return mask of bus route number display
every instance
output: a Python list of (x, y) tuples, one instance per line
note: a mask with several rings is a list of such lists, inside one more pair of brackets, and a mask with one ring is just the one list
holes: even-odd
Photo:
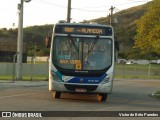
[(95, 34), (99, 35), (103, 34), (104, 30), (103, 29), (95, 28), (80, 28), (68, 27), (64, 27), (64, 32), (71, 33), (75, 33), (88, 34)]

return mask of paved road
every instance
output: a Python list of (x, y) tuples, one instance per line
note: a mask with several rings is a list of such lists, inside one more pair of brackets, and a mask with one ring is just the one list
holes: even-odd
[[(105, 102), (98, 102), (97, 100), (97, 96), (95, 95), (87, 95), (83, 94), (79, 95), (75, 94), (68, 94), (66, 93), (62, 94), (62, 95), (61, 99), (57, 99), (53, 98), (52, 94), (53, 93), (48, 91), (48, 83), (47, 81), (35, 82), (36, 81), (30, 82), (22, 82), (8, 83), (0, 81), (0, 111), (147, 111), (160, 111), (160, 100), (150, 97), (149, 94), (150, 94), (154, 91), (160, 90), (160, 80), (115, 80), (114, 83), (113, 93), (109, 96), (107, 101)], [(71, 119), (73, 118), (69, 118), (67, 119)], [(78, 119), (80, 118), (75, 118)]]

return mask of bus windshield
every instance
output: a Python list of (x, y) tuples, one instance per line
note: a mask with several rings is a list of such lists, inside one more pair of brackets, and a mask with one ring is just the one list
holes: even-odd
[(81, 37), (63, 36), (55, 36), (53, 44), (53, 57), (52, 61), (54, 65), (62, 69), (79, 70), (102, 70), (108, 68), (112, 63), (112, 40), (108, 38), (90, 37)]

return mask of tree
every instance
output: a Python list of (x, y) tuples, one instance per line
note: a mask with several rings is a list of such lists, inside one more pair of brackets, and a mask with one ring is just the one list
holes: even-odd
[(137, 35), (135, 37), (135, 43), (136, 47), (141, 49), (143, 53), (149, 54), (153, 52), (159, 54), (160, 54), (160, 23), (160, 0), (153, 0), (149, 5), (147, 9), (147, 12), (136, 22), (137, 26)]

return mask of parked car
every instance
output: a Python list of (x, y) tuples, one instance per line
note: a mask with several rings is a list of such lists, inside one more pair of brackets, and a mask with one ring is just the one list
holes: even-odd
[(148, 63), (151, 64), (157, 64), (159, 63), (153, 62)]
[(119, 59), (119, 62), (118, 63), (122, 64), (126, 64), (126, 60), (124, 59)]
[(126, 64), (135, 64), (135, 63), (131, 61), (127, 61), (129, 62), (126, 62)]

